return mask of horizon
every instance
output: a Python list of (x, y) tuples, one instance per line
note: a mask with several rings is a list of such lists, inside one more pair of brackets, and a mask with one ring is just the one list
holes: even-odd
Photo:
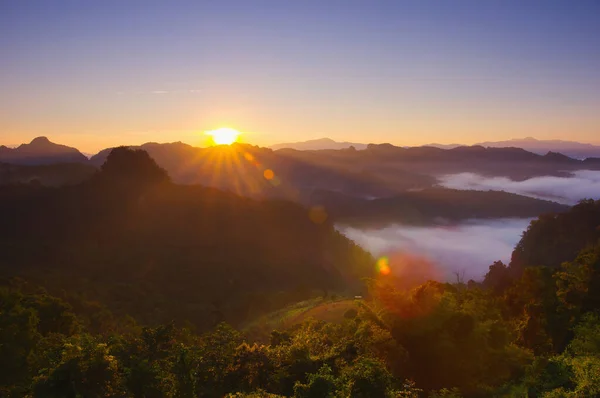
[(400, 146), (453, 143), (466, 144), (532, 136), (541, 139), (559, 139), (598, 144), (600, 93), (600, 49), (597, 45), (599, 3), (593, 1), (528, 3), (506, 2), (499, 4), (461, 1), (450, 4), (439, 2), (347, 1), (286, 3), (264, 0), (251, 5), (239, 0), (231, 0), (214, 4), (184, 2), (174, 6), (157, 2), (50, 3), (39, 1), (0, 4), (0, 57), (2, 61), (0, 104), (0, 130), (7, 145), (27, 141), (29, 137), (46, 136), (89, 153), (119, 144), (136, 145), (146, 142), (180, 142), (200, 146), (204, 132), (226, 126), (242, 131), (244, 141), (263, 146), (328, 137), (336, 141), (390, 143)]
[[(166, 144), (181, 143), (200, 148), (205, 148), (217, 145), (231, 145), (229, 144), (211, 144), (205, 139), (195, 144), (191, 144), (183, 141), (148, 141), (136, 143), (120, 143), (107, 147), (102, 147), (91, 150), (84, 149), (66, 142), (59, 141), (48, 135), (42, 135), (33, 137), (23, 142), (16, 144), (9, 144), (0, 142), (0, 146), (4, 146), (10, 149), (14, 149), (25, 144), (29, 144), (34, 140), (38, 138), (46, 138), (53, 144), (64, 145), (68, 147), (75, 148), (83, 154), (89, 157), (97, 154), (104, 150), (122, 146), (130, 147), (141, 146), (147, 144), (158, 144), (162, 145)], [(450, 143), (431, 142), (421, 145), (401, 145), (389, 142), (360, 142), (338, 141), (328, 137), (319, 137), (321, 138), (309, 139), (304, 141), (286, 142), (278, 142), (274, 144), (266, 145), (259, 145), (254, 143), (241, 140), (234, 143), (251, 145), (266, 148), (286, 144), (301, 144), (305, 142), (325, 140), (330, 140), (337, 143), (346, 142), (353, 144), (358, 144), (367, 145), (372, 144), (376, 145), (389, 144), (399, 147), (418, 147), (432, 145), (449, 146), (453, 145), (462, 146), (471, 146), (480, 145), (488, 142), (491, 143), (495, 141), (485, 141), (467, 144), (454, 142)], [(600, 146), (600, 143), (565, 140), (547, 140), (539, 139), (535, 137), (527, 136), (528, 137), (506, 139), (501, 141), (524, 141), (533, 140), (538, 142), (551, 141), (562, 141), (567, 143), (571, 143), (587, 145)]]

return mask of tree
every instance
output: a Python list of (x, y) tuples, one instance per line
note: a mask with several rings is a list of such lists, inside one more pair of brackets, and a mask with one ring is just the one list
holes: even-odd
[(121, 397), (126, 393), (123, 389), (117, 360), (110, 352), (109, 347), (94, 337), (85, 334), (67, 340), (64, 344), (62, 353), (59, 360), (52, 364), (50, 368), (42, 370), (41, 374), (34, 379), (33, 390), (36, 397), (60, 398), (91, 397)]
[(509, 269), (505, 264), (500, 261), (496, 261), (496, 262), (489, 266), (489, 270), (486, 274), (483, 281), (482, 285), (496, 295), (500, 295), (504, 293), (512, 284), (514, 280)]
[(158, 166), (145, 150), (134, 150), (127, 147), (117, 147), (111, 151), (101, 169), (101, 177), (116, 181), (121, 181), (128, 184), (135, 185), (143, 185), (169, 182), (169, 177), (166, 171)]

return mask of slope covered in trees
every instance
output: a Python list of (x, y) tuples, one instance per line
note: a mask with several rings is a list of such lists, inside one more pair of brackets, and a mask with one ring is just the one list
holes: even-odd
[(455, 222), (467, 219), (505, 218), (509, 217), (522, 218), (536, 217), (541, 214), (562, 212), (568, 209), (568, 206), (549, 201), (536, 199), (501, 191), (487, 191), (457, 190), (441, 188), (431, 188), (422, 190), (405, 192), (389, 197), (374, 199), (363, 199), (349, 196), (329, 191), (316, 191), (311, 195), (310, 204), (323, 206), (330, 218), (341, 223), (364, 226), (378, 226), (392, 223), (409, 224), (432, 224), (439, 220)]
[[(116, 319), (104, 310), (104, 317), (98, 319), (88, 303), (68, 302), (22, 283), (0, 289), (0, 352), (5, 364), (0, 371), (0, 393), (9, 397), (55, 397), (78, 396), (121, 397), (430, 397), (593, 397), (600, 394), (600, 323), (597, 285), (600, 273), (600, 245), (584, 252), (554, 277), (555, 284), (544, 284), (538, 268), (532, 268), (504, 294), (499, 295), (475, 284), (445, 284), (430, 282), (409, 291), (398, 289), (393, 276), (380, 276), (369, 283), (369, 297), (352, 313), (348, 312), (341, 322), (331, 323), (310, 320), (286, 330), (274, 331), (256, 342), (223, 323), (201, 336), (188, 329), (166, 324), (154, 327), (141, 327), (130, 321)], [(570, 331), (561, 348), (553, 346), (545, 330), (549, 326)], [(554, 312), (558, 315), (551, 320), (547, 315)]]
[[(370, 274), (374, 260), (326, 224), (313, 224), (303, 208), (286, 202), (258, 202), (205, 188), (175, 186), (145, 152), (115, 151), (101, 172), (86, 184), (60, 189), (20, 186), (0, 190), (2, 218), (12, 227), (1, 231), (2, 272), (9, 277), (0, 292), (0, 396), (12, 397), (426, 397), (592, 397), (600, 395), (600, 265), (599, 218), (600, 201), (584, 201), (565, 213), (542, 217), (532, 223), (517, 246), (510, 264), (494, 263), (483, 282), (428, 283), (409, 289), (391, 273)], [(248, 335), (218, 321), (225, 320), (239, 324), (269, 307), (269, 299), (278, 304), (302, 297), (302, 289), (333, 289), (351, 285), (360, 289), (359, 276), (370, 276), (357, 307), (333, 323), (311, 320), (263, 335)]]
[(312, 222), (306, 209), (290, 202), (278, 201), (261, 202), (203, 187), (175, 185), (145, 152), (122, 148), (112, 152), (101, 172), (85, 183), (74, 186), (53, 188), (25, 185), (0, 188), (0, 217), (7, 227), (0, 230), (0, 249), (3, 253), (0, 270), (5, 276), (24, 276), (38, 282), (48, 282), (55, 291), (62, 289), (85, 294), (106, 303), (119, 314), (130, 314), (149, 324), (173, 319), (191, 322), (201, 328), (209, 327), (220, 318), (236, 324), (257, 313), (274, 309), (292, 300), (306, 298), (312, 290), (341, 289), (360, 292), (359, 279), (372, 273), (372, 261), (370, 255), (334, 230), (332, 224)]

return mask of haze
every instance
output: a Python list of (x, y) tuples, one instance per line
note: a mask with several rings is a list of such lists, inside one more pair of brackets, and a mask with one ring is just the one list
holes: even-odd
[(570, 176), (561, 177), (551, 176), (536, 177), (520, 181), (515, 181), (505, 177), (486, 177), (473, 173), (464, 173), (442, 176), (440, 180), (440, 185), (451, 189), (490, 190), (499, 190), (536, 198), (554, 201), (566, 204), (573, 205), (585, 198), (600, 198), (600, 171), (590, 170), (577, 170)]
[(598, 143), (600, 92), (599, 2), (595, 1), (561, 2), (493, 2), (459, 1), (448, 2), (348, 1), (262, 1), (180, 2), (176, 5), (154, 1), (51, 2), (36, 1), (0, 3), (0, 129), (4, 143), (17, 144), (42, 135), (91, 153), (114, 145), (180, 141), (199, 145), (204, 131), (226, 126), (243, 131), (245, 140), (260, 145), (298, 141), (326, 136), (342, 141), (390, 142), (399, 145), (418, 145), (432, 142), (469, 144), (517, 137), (562, 138)]
[(456, 273), (466, 280), (470, 279), (481, 280), (491, 264), (495, 261), (509, 262), (514, 248), (530, 221), (529, 219), (499, 219), (497, 220), (471, 220), (455, 225), (419, 227), (400, 225), (392, 225), (376, 230), (364, 230), (343, 226), (338, 227), (344, 234), (377, 256), (390, 255), (392, 272), (402, 272), (401, 265), (394, 262), (394, 257), (399, 253), (410, 255), (412, 259), (421, 259), (430, 263), (437, 272), (426, 277), (432, 279), (456, 281)]

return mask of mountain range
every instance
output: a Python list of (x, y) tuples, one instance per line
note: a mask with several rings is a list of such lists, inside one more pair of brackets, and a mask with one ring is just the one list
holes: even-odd
[(520, 139), (513, 139), (505, 141), (489, 142), (484, 142), (477, 144), (487, 147), (518, 147), (537, 154), (544, 154), (548, 152), (559, 152), (570, 157), (578, 159), (584, 159), (592, 157), (600, 157), (600, 146), (590, 144), (571, 141), (557, 140), (538, 140), (531, 137)]
[(352, 147), (358, 150), (365, 149), (367, 146), (367, 144), (348, 142), (338, 142), (333, 140), (329, 138), (319, 138), (321, 139), (316, 139), (299, 142), (289, 143), (283, 143), (272, 145), (269, 147), (274, 150), (290, 148), (290, 149), (303, 150), (321, 150), (330, 149), (334, 150), (341, 149), (346, 149)]
[[(405, 214), (389, 212), (392, 205), (417, 207), (416, 219), (429, 221), (436, 217), (467, 217), (469, 212), (453, 209), (450, 214), (443, 214), (434, 209), (451, 208), (456, 202), (473, 203), (486, 202), (486, 198), (472, 191), (468, 200), (438, 187), (442, 177), (449, 174), (472, 173), (487, 177), (507, 177), (516, 182), (542, 176), (569, 176), (576, 170), (600, 170), (600, 158), (576, 159), (553, 151), (542, 155), (514, 147), (461, 146), (449, 149), (443, 149), (430, 146), (403, 148), (389, 144), (368, 144), (362, 150), (353, 145), (340, 149), (306, 150), (266, 148), (238, 143), (229, 146), (195, 147), (179, 142), (165, 144), (149, 143), (129, 148), (144, 150), (166, 171), (175, 183), (187, 185), (203, 185), (255, 199), (284, 199), (307, 205), (315, 205), (315, 193), (321, 192), (321, 204), (327, 204), (331, 216), (348, 219), (367, 218), (395, 219), (405, 222), (412, 218)], [(37, 182), (47, 186), (70, 185), (85, 181), (103, 165), (113, 148), (104, 149), (89, 159), (76, 149), (52, 143), (44, 136), (13, 149), (2, 147), (0, 154), (0, 184)], [(496, 197), (492, 199), (516, 205), (514, 209), (505, 208), (503, 213), (507, 216), (537, 215), (549, 206), (542, 202), (520, 201), (511, 196)], [(416, 205), (430, 201), (431, 195), (444, 196), (444, 200), (423, 209)], [(473, 215), (479, 217), (496, 215), (491, 207)]]
[[(591, 157), (600, 157), (600, 146), (572, 141), (558, 140), (540, 140), (530, 137), (519, 139), (514, 139), (502, 141), (489, 141), (473, 144), (477, 146), (500, 148), (521, 148), (537, 154), (543, 155), (549, 152), (558, 152), (573, 158), (582, 160)], [(284, 143), (271, 146), (272, 149), (320, 150), (339, 149), (345, 149), (352, 146), (357, 150), (366, 148), (368, 144), (355, 143), (349, 142), (337, 142), (329, 138), (318, 139), (292, 143)], [(423, 146), (444, 149), (453, 149), (464, 145), (456, 143), (450, 144), (431, 143)]]

